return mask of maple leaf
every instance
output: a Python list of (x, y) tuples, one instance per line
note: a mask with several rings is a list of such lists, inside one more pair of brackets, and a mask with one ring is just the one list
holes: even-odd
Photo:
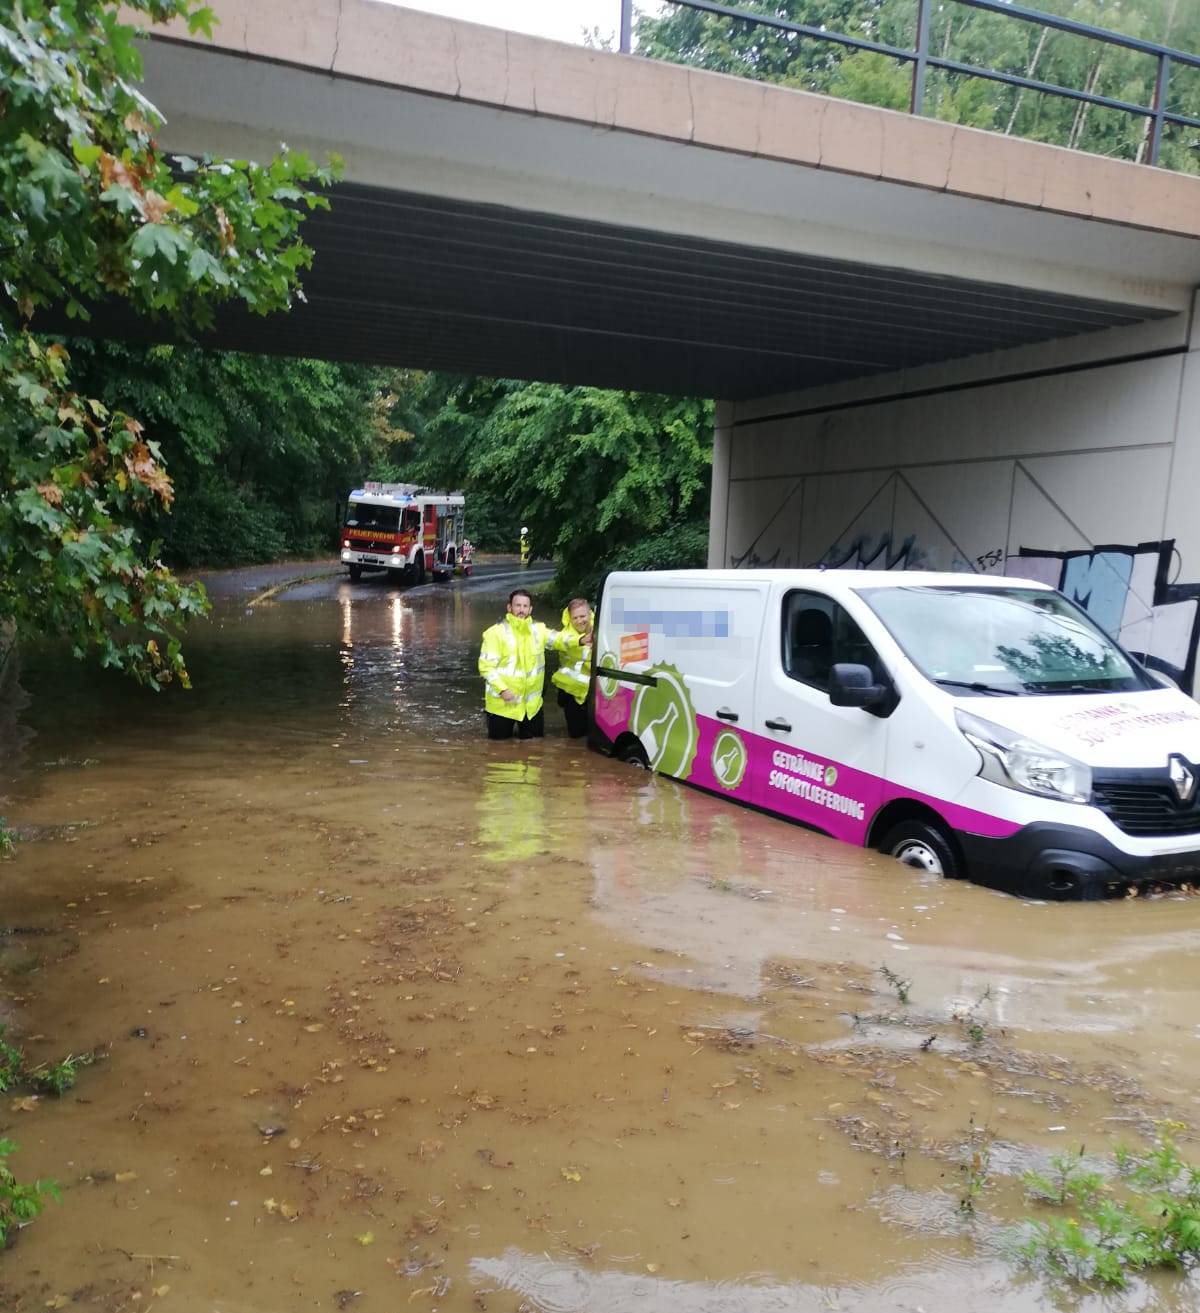
[(170, 506), (174, 496), (173, 485), (165, 470), (154, 460), (147, 445), (139, 440), (124, 458), (124, 463), (129, 474), (143, 483), (160, 499), (164, 506)]
[(105, 189), (115, 185), (124, 187), (136, 193), (140, 193), (141, 187), (136, 175), (129, 169), (123, 161), (107, 152), (102, 152), (99, 162), (102, 183)]
[(143, 211), (147, 222), (156, 223), (162, 222), (168, 213), (177, 207), (158, 192), (150, 189), (145, 194)]
[(227, 250), (235, 243), (235, 232), (223, 208), (217, 205), (215, 212), (218, 228), (218, 232), (223, 252)]

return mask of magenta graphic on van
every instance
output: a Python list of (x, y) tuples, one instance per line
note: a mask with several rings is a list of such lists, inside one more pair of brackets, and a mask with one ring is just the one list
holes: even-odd
[(612, 680), (598, 682), (595, 709), (597, 725), (614, 741), (627, 730), (638, 734), (653, 768), (718, 795), (729, 797), (795, 820), (847, 842), (864, 846), (871, 821), (885, 804), (902, 796), (927, 804), (959, 831), (990, 837), (1006, 837), (1016, 832), (1021, 825), (901, 787), (887, 780), (778, 741), (736, 729), (720, 720), (693, 713), (689, 704), (675, 711), (675, 698), (682, 683), (668, 677), (676, 672), (668, 669), (661, 696), (644, 698), (640, 716), (636, 693)]

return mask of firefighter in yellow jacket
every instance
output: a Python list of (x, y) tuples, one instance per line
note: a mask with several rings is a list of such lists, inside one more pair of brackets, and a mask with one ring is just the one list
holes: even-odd
[(572, 629), (559, 633), (532, 619), (532, 598), (528, 592), (519, 589), (510, 594), (505, 618), (484, 632), (477, 669), (485, 681), (485, 707), (489, 739), (511, 739), (515, 730), (521, 739), (542, 737), (544, 733), (543, 697), (546, 649), (562, 652), (566, 661), (577, 661), (580, 647), (592, 639)]
[(591, 676), (592, 648), (590, 641), (583, 646), (584, 637), (591, 638), (595, 616), (585, 598), (573, 598), (562, 613), (562, 628), (564, 633), (576, 633), (579, 637), (581, 645), (576, 651), (562, 654), (558, 668), (552, 676), (552, 682), (558, 690), (557, 700), (564, 713), (568, 737), (580, 738), (588, 732), (585, 703)]

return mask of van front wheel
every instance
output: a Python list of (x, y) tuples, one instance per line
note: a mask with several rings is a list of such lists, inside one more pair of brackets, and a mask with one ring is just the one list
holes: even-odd
[(947, 879), (959, 878), (961, 874), (961, 863), (948, 834), (935, 824), (919, 820), (902, 821), (890, 829), (879, 845), (879, 851), (896, 859), (904, 864)]

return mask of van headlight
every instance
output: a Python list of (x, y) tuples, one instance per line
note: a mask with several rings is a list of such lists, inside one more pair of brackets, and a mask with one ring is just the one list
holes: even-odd
[(1090, 767), (1066, 755), (956, 708), (956, 720), (959, 728), (969, 742), (979, 751), (982, 761), (978, 776), (997, 784), (1061, 801), (1090, 804), (1092, 792), (1092, 775)]

